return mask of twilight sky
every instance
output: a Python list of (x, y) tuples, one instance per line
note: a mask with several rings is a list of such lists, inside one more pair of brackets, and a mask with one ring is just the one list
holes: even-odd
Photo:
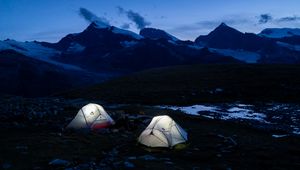
[(253, 0), (249, 1), (235, 0), (150, 0), (149, 1), (143, 0), (0, 0), (0, 41), (8, 38), (21, 41), (32, 40), (56, 42), (66, 34), (80, 32), (88, 26), (88, 20), (96, 16), (111, 25), (131, 30), (138, 33), (140, 28), (147, 27), (151, 27), (163, 29), (181, 39), (186, 40), (186, 39), (193, 40), (199, 35), (208, 33), (222, 22), (243, 32), (252, 32), (259, 33), (263, 28), (278, 27), (287, 27), (300, 28), (300, 0)]

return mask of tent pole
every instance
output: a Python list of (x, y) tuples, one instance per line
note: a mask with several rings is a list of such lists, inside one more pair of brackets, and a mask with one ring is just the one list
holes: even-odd
[(88, 128), (89, 126), (87, 122), (87, 120), (84, 113), (82, 109), (81, 110), (83, 115), (87, 126)]

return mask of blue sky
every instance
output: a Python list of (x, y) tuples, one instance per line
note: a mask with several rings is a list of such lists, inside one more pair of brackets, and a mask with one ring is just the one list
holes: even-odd
[(300, 28), (300, 0), (253, 0), (249, 1), (235, 0), (211, 0), (207, 1), (201, 0), (123, 0), (0, 0), (0, 40), (9, 38), (21, 41), (32, 40), (56, 42), (66, 34), (80, 32), (86, 28), (89, 24), (84, 18), (79, 15), (79, 9), (84, 8), (92, 12), (99, 17), (105, 18), (112, 25), (120, 27), (124, 25), (130, 26), (128, 29), (138, 33), (139, 30), (131, 19), (117, 9), (120, 7), (126, 11), (130, 11), (140, 15), (149, 23), (148, 27), (161, 28), (182, 39), (188, 39), (193, 40), (200, 35), (206, 34), (222, 22), (224, 22), (233, 27), (243, 32), (260, 32), (262, 29), (272, 27), (295, 27)]

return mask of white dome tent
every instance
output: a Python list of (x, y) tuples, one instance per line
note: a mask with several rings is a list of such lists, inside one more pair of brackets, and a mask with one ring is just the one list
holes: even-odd
[(139, 142), (144, 145), (150, 147), (167, 147), (171, 148), (180, 143), (185, 143), (187, 140), (187, 132), (186, 132), (170, 117), (166, 115), (162, 115), (164, 116), (155, 116), (152, 120), (148, 126), (141, 134), (138, 139)]
[(86, 105), (80, 109), (75, 117), (69, 124), (66, 128), (71, 129), (90, 129), (95, 130), (108, 127), (111, 125), (115, 124), (114, 123), (113, 119), (109, 116), (102, 106), (101, 106), (97, 104), (91, 103)]

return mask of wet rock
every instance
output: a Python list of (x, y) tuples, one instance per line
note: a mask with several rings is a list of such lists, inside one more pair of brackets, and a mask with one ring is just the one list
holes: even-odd
[(124, 162), (124, 167), (127, 168), (134, 168), (136, 166), (132, 163), (127, 161)]
[(138, 158), (135, 156), (130, 156), (132, 157), (128, 157), (128, 160), (136, 160)]
[(65, 167), (71, 164), (70, 163), (70, 162), (66, 160), (60, 159), (55, 159), (51, 161), (50, 160), (49, 165), (54, 166), (61, 166)]
[(129, 136), (125, 134), (120, 135), (125, 138), (128, 138)]
[(199, 148), (195, 148), (192, 150), (196, 151), (200, 151), (200, 149)]
[(122, 162), (120, 161), (116, 162), (112, 162), (114, 163), (112, 164), (114, 168), (119, 169), (120, 169), (121, 165), (122, 167)]
[(87, 169), (91, 169), (93, 166), (87, 163), (83, 163), (85, 164), (81, 164), (75, 167), (77, 168), (74, 169), (84, 169), (82, 170)]
[(150, 155), (143, 155), (145, 156), (140, 156), (139, 159), (146, 160), (156, 160), (158, 159)]
[(24, 145), (18, 145), (17, 147), (16, 145), (16, 150), (17, 150), (21, 152), (26, 152), (28, 150), (28, 146)]
[(165, 161), (164, 163), (169, 165), (173, 165), (174, 163), (170, 161)]
[(113, 129), (112, 132), (114, 133), (118, 133), (119, 131), (119, 129)]

